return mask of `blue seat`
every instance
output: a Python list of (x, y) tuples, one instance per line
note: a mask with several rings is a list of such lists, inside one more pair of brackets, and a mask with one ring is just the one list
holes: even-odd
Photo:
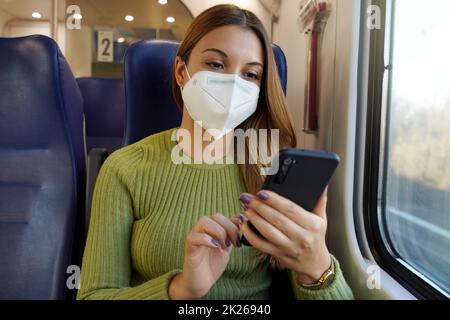
[(123, 79), (95, 78), (78, 78), (77, 81), (83, 97), (84, 103), (84, 111), (86, 122), (86, 138), (87, 152), (94, 148), (106, 148), (110, 154), (122, 146), (124, 131), (125, 109), (125, 91)]
[[(182, 114), (179, 110), (173, 98), (172, 89), (172, 72), (173, 66), (179, 46), (178, 42), (155, 40), (148, 40), (139, 42), (131, 46), (127, 51), (125, 58), (126, 117), (124, 145), (129, 145), (155, 133), (179, 126), (181, 122)], [(287, 67), (286, 58), (280, 47), (273, 44), (273, 48), (282, 86), (285, 93), (287, 84)]]
[(0, 38), (0, 235), (0, 299), (62, 299), (66, 297), (67, 266), (79, 263), (80, 241), (76, 236), (82, 234), (80, 227), (84, 217), (85, 177), (85, 156), (82, 99), (78, 86), (66, 61), (53, 40), (43, 36), (32, 36), (20, 38)]

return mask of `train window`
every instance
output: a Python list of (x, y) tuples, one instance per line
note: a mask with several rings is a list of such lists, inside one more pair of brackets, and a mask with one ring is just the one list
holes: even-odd
[(422, 1), (396, 0), (394, 9), (392, 57), (392, 72), (390, 86), (389, 110), (384, 161), (386, 169), (383, 174), (382, 195), (380, 211), (385, 221), (385, 231), (395, 252), (412, 267), (450, 294), (450, 221), (449, 217), (450, 199), (450, 107), (450, 77), (448, 73), (450, 69), (450, 43), (442, 40), (448, 36), (450, 25), (445, 12), (450, 11), (450, 3), (446, 0), (432, 0), (425, 7)]
[(378, 116), (379, 124), (379, 144), (375, 153), (377, 157), (376, 194), (371, 200), (376, 204), (371, 214), (372, 230), (380, 244), (374, 245), (376, 254), (396, 278), (415, 292), (417, 296), (425, 298), (450, 297), (450, 141), (449, 137), (450, 131), (450, 77), (448, 73), (450, 69), (450, 44), (446, 39), (450, 30), (450, 22), (446, 17), (450, 4), (447, 0), (430, 0), (425, 4), (419, 0), (382, 1), (386, 6), (386, 35), (383, 46), (385, 55), (383, 69), (383, 85), (379, 85), (380, 96), (379, 103), (382, 107)]

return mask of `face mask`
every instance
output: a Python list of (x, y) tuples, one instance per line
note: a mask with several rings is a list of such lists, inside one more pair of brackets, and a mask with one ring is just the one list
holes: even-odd
[(257, 85), (248, 81), (244, 80), (235, 74), (224, 74), (206, 71), (197, 72), (191, 79), (185, 63), (186, 70), (190, 79), (186, 84), (182, 90), (182, 97), (191, 118), (203, 128), (208, 131), (217, 139), (224, 136), (250, 117), (256, 111), (260, 90)]

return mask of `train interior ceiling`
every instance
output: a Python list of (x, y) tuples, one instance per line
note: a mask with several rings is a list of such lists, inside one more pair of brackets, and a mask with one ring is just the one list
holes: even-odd
[[(318, 33), (317, 70), (311, 68), (313, 32), (308, 32), (299, 17), (302, 4), (317, 2), (298, 0), (165, 0), (0, 0), (0, 58), (4, 47), (15, 46), (11, 39), (41, 34), (54, 40), (77, 82), (65, 84), (65, 88), (79, 89), (84, 102), (86, 160), (90, 151), (105, 148), (110, 154), (125, 145), (127, 106), (131, 98), (127, 74), (133, 67), (126, 59), (140, 43), (156, 40), (181, 42), (190, 23), (203, 11), (217, 4), (231, 3), (252, 11), (261, 19), (271, 39), (284, 53), (287, 64), (286, 98), (296, 132), (299, 147), (312, 150), (325, 150), (337, 153), (342, 161), (329, 187), (327, 246), (339, 260), (348, 282), (357, 299), (405, 300), (450, 298), (450, 80), (450, 43), (448, 39), (450, 23), (446, 15), (450, 8), (449, 0), (328, 0)], [(11, 281), (0, 274), (0, 299), (11, 298), (5, 287), (25, 288), (21, 281), (28, 276), (25, 265), (10, 265), (4, 260), (11, 256), (11, 244), (25, 260), (30, 249), (40, 250), (38, 246), (27, 249), (7, 238), (8, 230), (32, 218), (25, 214), (17, 224), (14, 215), (19, 210), (30, 211), (17, 195), (12, 197), (5, 190), (27, 173), (11, 163), (8, 150), (16, 144), (27, 146), (26, 140), (14, 131), (21, 127), (24, 133), (33, 131), (20, 126), (13, 128), (0, 118), (0, 192), (0, 268), (12, 273), (15, 268), (21, 269)], [(14, 90), (13, 80), (19, 85), (27, 73), (19, 67), (17, 76), (5, 76), (1, 70), (8, 61), (0, 59), (0, 114), (12, 101), (6, 101), (5, 90)], [(316, 108), (311, 107), (311, 72), (317, 72)], [(88, 164), (81, 180), (91, 191), (94, 183), (89, 177), (90, 170), (100, 169)], [(19, 112), (27, 126), (37, 114), (23, 110)], [(44, 48), (50, 44), (44, 38), (35, 38)], [(84, 237), (84, 230), (77, 229), (76, 242)], [(38, 61), (40, 54), (34, 47), (29, 51)], [(26, 56), (27, 47), (25, 43), (17, 52)], [(51, 135), (51, 131), (40, 128), (42, 135)], [(46, 80), (45, 65), (38, 68), (44, 71), (42, 81)], [(21, 191), (32, 192), (33, 184)], [(67, 196), (66, 200), (73, 204), (77, 200)], [(82, 224), (79, 217), (69, 221)], [(161, 130), (155, 120), (155, 132)], [(38, 88), (41, 82), (33, 80)]]

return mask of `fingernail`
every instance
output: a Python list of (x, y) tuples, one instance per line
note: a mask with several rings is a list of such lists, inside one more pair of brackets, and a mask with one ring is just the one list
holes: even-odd
[(220, 247), (220, 241), (216, 240), (217, 239), (212, 239), (212, 243), (217, 247)]
[(231, 246), (231, 241), (228, 239), (226, 239), (225, 244), (228, 248), (229, 247)]
[(251, 198), (247, 195), (241, 195), (240, 198), (241, 201), (246, 205), (250, 204), (251, 200)]
[(267, 201), (269, 198), (269, 194), (266, 192), (262, 191), (257, 194), (258, 198), (262, 200), (263, 201)]
[(242, 247), (242, 245), (239, 239), (237, 241), (237, 247), (240, 248)]
[(240, 223), (243, 224), (245, 220), (244, 216), (241, 214), (239, 216)]

